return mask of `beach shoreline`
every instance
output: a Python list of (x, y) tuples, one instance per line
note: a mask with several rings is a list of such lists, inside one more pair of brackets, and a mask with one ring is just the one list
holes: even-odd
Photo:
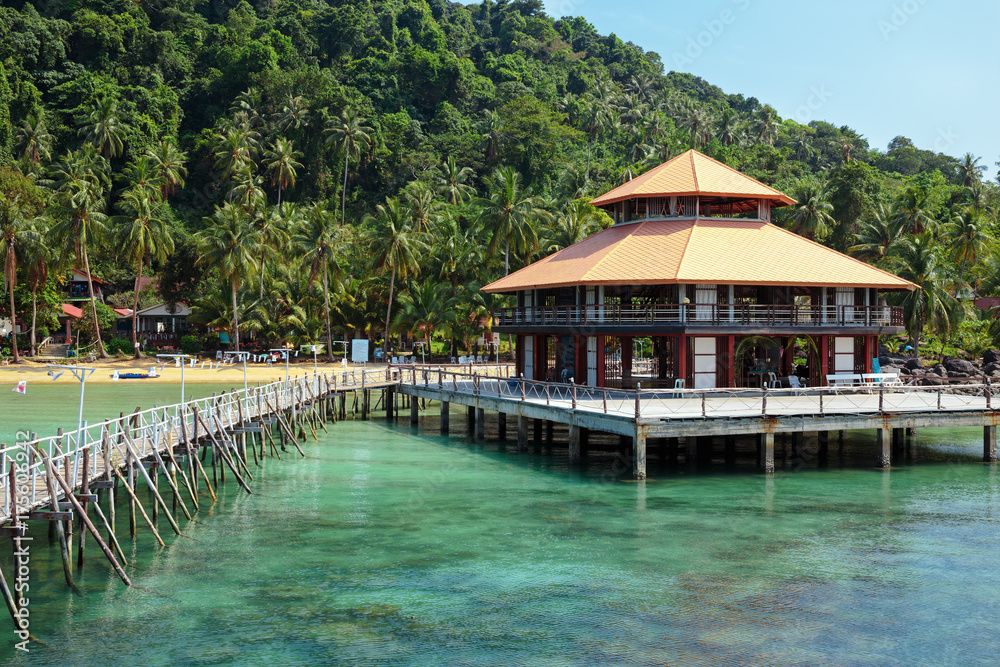
[[(181, 383), (181, 369), (172, 362), (147, 358), (137, 359), (132, 358), (100, 360), (91, 362), (85, 360), (75, 364), (97, 369), (88, 379), (87, 383), (111, 383), (114, 372), (148, 372), (151, 367), (155, 367), (159, 377), (143, 380), (118, 380), (122, 382), (140, 382)], [(243, 384), (243, 364), (235, 364), (209, 369), (207, 362), (202, 369), (200, 360), (193, 369), (189, 366), (184, 368), (184, 380), (185, 384), (231, 382)], [(16, 386), (18, 382), (47, 379), (49, 360), (23, 360), (19, 363), (0, 367), (0, 386)], [(276, 363), (269, 366), (257, 362), (246, 366), (247, 382), (254, 385), (283, 380), (285, 376), (285, 363)], [(313, 373), (314, 367), (311, 357), (306, 361), (296, 361), (289, 364), (288, 372), (291, 377)], [(319, 362), (315, 365), (318, 371), (342, 371), (362, 368), (362, 364), (349, 364), (345, 367), (342, 362)], [(367, 369), (383, 368), (385, 364), (368, 364)], [(67, 360), (70, 364), (76, 360)]]

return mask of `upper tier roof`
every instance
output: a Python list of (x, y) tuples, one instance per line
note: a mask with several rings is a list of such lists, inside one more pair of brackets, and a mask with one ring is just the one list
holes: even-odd
[(789, 205), (796, 202), (779, 191), (745, 175), (736, 170), (694, 150), (690, 150), (678, 156), (593, 200), (592, 205), (603, 206), (629, 199), (638, 198), (672, 196), (714, 196), (732, 198), (769, 199), (779, 206)]
[(496, 293), (579, 285), (714, 284), (819, 287), (866, 287), (887, 290), (914, 290), (915, 284), (769, 223), (755, 220), (706, 219), (663, 219), (616, 225), (530, 265), (483, 288), (485, 292)]

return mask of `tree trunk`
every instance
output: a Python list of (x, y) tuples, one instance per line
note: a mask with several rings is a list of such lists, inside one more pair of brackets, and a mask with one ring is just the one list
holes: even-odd
[(31, 328), (30, 341), (31, 355), (36, 357), (37, 353), (36, 319), (37, 317), (37, 285), (32, 291), (32, 313)]
[(347, 184), (349, 152), (345, 143), (345, 161), (342, 194), (342, 222), (346, 222), (345, 218), (346, 214), (346, 188)]
[(265, 259), (264, 253), (262, 251), (260, 267), (259, 290), (259, 300), (262, 301), (263, 300), (264, 286), (264, 281)]
[(385, 326), (383, 357), (388, 349), (389, 331), (389, 326), (394, 287), (394, 281), (396, 273), (395, 266), (392, 271), (390, 283), (390, 288)]
[(505, 276), (509, 275), (509, 257), (510, 241), (508, 236), (505, 243)]
[(233, 327), (233, 339), (235, 351), (240, 351), (239, 324), (238, 320), (237, 299), (237, 290), (235, 286), (232, 286)]
[(282, 188), (280, 180), (279, 179), (278, 186), (278, 195), (277, 204), (279, 208), (281, 204), (281, 200)]
[[(14, 280), (12, 275), (8, 283), (9, 289), (10, 304), (11, 336), (12, 341), (13, 363), (19, 363), (19, 356), (16, 333), (16, 322), (14, 302)], [(13, 252), (13, 249), (9, 249), (8, 252)]]
[(88, 278), (88, 285), (97, 345), (99, 354), (102, 359), (106, 359), (110, 357), (105, 350), (103, 343), (99, 326), (96, 308), (96, 302), (91, 271), (89, 263), (89, 256), (86, 245), (82, 245), (82, 251), (86, 273)]
[(139, 295), (139, 289), (144, 261), (140, 257), (137, 276), (134, 285), (134, 298), (132, 318), (132, 332), (133, 348), (136, 360), (140, 358), (137, 330), (137, 318)]
[(589, 173), (591, 158), (591, 150), (593, 139), (593, 133), (590, 133), (590, 136), (588, 142), (587, 160), (586, 167), (586, 173), (585, 180), (589, 181)]
[(325, 311), (325, 317), (328, 359), (332, 364), (334, 361), (332, 346), (331, 322), (330, 313), (330, 306), (328, 280), (328, 265), (324, 261), (323, 270), (323, 284), (325, 301), (324, 305)]

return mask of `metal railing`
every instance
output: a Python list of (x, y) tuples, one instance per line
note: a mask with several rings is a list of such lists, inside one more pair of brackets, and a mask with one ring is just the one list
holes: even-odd
[(7, 473), (12, 463), (17, 463), (18, 485), (23, 492), (18, 497), (27, 500), (27, 507), (19, 505), (19, 511), (34, 509), (52, 502), (45, 484), (44, 459), (38, 453), (43, 450), (74, 490), (82, 484), (84, 453), (87, 452), (88, 480), (97, 480), (130, 461), (157, 458), (169, 449), (191, 440), (194, 436), (217, 435), (242, 423), (286, 410), (297, 410), (303, 405), (340, 389), (359, 388), (397, 383), (401, 377), (398, 369), (381, 368), (368, 370), (327, 371), (242, 389), (162, 407), (155, 407), (93, 424), (84, 423), (82, 429), (41, 437), (33, 432), (25, 442), (12, 446), (0, 445), (0, 468), (5, 473), (0, 481), (0, 523), (10, 520), (11, 503)]
[(644, 326), (667, 325), (750, 327), (767, 326), (818, 327), (825, 326), (883, 326), (904, 327), (902, 308), (886, 306), (816, 306), (737, 304), (673, 304), (617, 305), (595, 305), (543, 306), (498, 309), (493, 312), (494, 326), (502, 327), (519, 326)]
[(799, 389), (756, 389), (744, 388), (708, 389), (629, 390), (537, 381), (505, 376), (501, 373), (483, 374), (440, 369), (402, 368), (401, 382), (417, 386), (431, 387), (477, 396), (486, 396), (630, 418), (647, 422), (673, 419), (752, 418), (803, 416), (855, 415), (939, 411), (992, 411), (992, 391), (989, 382), (947, 386), (892, 386), (881, 384), (851, 387), (823, 387)]

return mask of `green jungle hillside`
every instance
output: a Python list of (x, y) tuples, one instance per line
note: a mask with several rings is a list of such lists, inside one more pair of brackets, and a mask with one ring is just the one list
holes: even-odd
[[(53, 0), (0, 5), (0, 248), (7, 288), (0, 314), (14, 315), (31, 334), (18, 339), (22, 352), (54, 330), (67, 269), (78, 267), (110, 283), (109, 306), (189, 302), (199, 346), (215, 344), (210, 331), (224, 330), (263, 347), (361, 335), (376, 340), (403, 334), (457, 350), (471, 349), (494, 302), (477, 288), (538, 257), (580, 240), (611, 221), (586, 200), (692, 147), (788, 193), (800, 203), (782, 211), (779, 224), (897, 273), (923, 287), (903, 302), (913, 337), (975, 353), (995, 343), (991, 316), (972, 307), (972, 296), (997, 294), (996, 186), (978, 157), (935, 154), (899, 136), (886, 147), (874, 147), (848, 125), (782, 119), (767, 102), (728, 93), (690, 74), (666, 71), (659, 56), (611, 35), (601, 35), (581, 17), (549, 18), (537, 0), (460, 5), (437, 0), (323, 1)], [(104, 304), (85, 305), (85, 334), (110, 340), (115, 318)], [(131, 352), (131, 339), (108, 345)]]

